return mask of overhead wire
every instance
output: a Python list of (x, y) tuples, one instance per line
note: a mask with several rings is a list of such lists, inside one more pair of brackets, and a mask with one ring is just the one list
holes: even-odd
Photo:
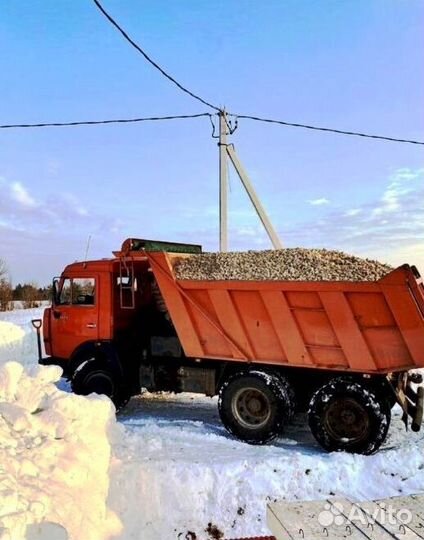
[[(350, 136), (355, 136), (383, 140), (393, 142), (407, 143), (411, 144), (424, 145), (424, 142), (413, 140), (377, 135), (343, 130), (337, 129), (290, 122), (272, 119), (263, 118), (250, 115), (242, 115), (227, 113), (235, 118), (235, 127), (231, 126), (227, 120), (226, 115), (224, 118), (231, 135), (237, 128), (237, 122), (238, 118), (249, 119), (263, 122), (283, 125), (287, 126), (319, 131), (328, 132)], [(127, 33), (104, 8), (99, 0), (93, 0), (94, 4), (107, 19), (136, 50), (152, 65), (163, 75), (173, 83), (181, 90), (197, 100), (213, 109), (219, 113), (224, 112), (221, 108), (205, 100), (192, 92), (180, 84), (175, 78), (170, 75), (149, 56)], [(215, 127), (212, 122), (213, 128), (212, 138), (215, 134)]]
[(162, 116), (154, 117), (127, 118), (119, 119), (95, 120), (60, 122), (39, 123), (11, 124), (0, 125), (0, 129), (29, 128), (60, 127), (96, 125), (109, 124), (119, 124), (134, 123), (154, 121), (164, 121), (184, 119), (191, 119), (203, 117), (211, 117), (211, 113), (206, 112), (197, 114), (183, 115)]
[(233, 114), (227, 113), (231, 116), (233, 116), (237, 119), (248, 119), (261, 122), (273, 124), (279, 124), (285, 126), (301, 128), (305, 129), (338, 134), (376, 139), (393, 142), (405, 143), (419, 145), (424, 145), (424, 142), (416, 140), (407, 139), (384, 136), (359, 132), (349, 131), (332, 128), (323, 127), (305, 124), (288, 122), (286, 121), (259, 117), (248, 115)]
[[(209, 117), (212, 128), (212, 137), (216, 138), (220, 137), (216, 133), (216, 127), (213, 121), (213, 117), (218, 115), (207, 112), (202, 113), (182, 115), (176, 115), (149, 117), (114, 119), (73, 121), (65, 122), (20, 123), (0, 125), (0, 129), (42, 128), (47, 127), (61, 127), (84, 126), (112, 124), (120, 124), (176, 120), (183, 119), (193, 119), (203, 117)], [(297, 123), (248, 115), (242, 115), (231, 113), (226, 114), (235, 118), (235, 123), (233, 127), (226, 119), (230, 134), (234, 133), (238, 126), (238, 119), (247, 119), (261, 122), (324, 132), (375, 139), (384, 141), (404, 143), (419, 145), (424, 145), (422, 141), (384, 136), (359, 132), (348, 131), (337, 129)]]
[(93, 0), (94, 3), (100, 11), (131, 45), (154, 67), (164, 76), (174, 84), (181, 90), (195, 99), (215, 110), (220, 112), (220, 108), (187, 89), (168, 73), (147, 54), (128, 34), (115, 20), (104, 8), (98, 0)]
[[(212, 137), (217, 138), (213, 116), (223, 114), (230, 135), (234, 133), (238, 126), (238, 119), (245, 119), (272, 124), (274, 124), (342, 135), (360, 137), (400, 143), (405, 143), (417, 145), (424, 145), (422, 141), (358, 132), (292, 122), (249, 115), (244, 115), (227, 112), (223, 109), (209, 102), (186, 88), (160, 66), (138, 45), (104, 8), (99, 0), (93, 0), (94, 4), (107, 19), (136, 50), (154, 67), (164, 76), (185, 93), (207, 106), (218, 112), (213, 115), (210, 113), (202, 113), (190, 115), (179, 115), (154, 117), (96, 120), (81, 121), (32, 123), (9, 124), (0, 125), (0, 129), (29, 128), (60, 127), (111, 124), (144, 122), (151, 121), (160, 121), (195, 118), (209, 116), (212, 126)], [(227, 119), (227, 115), (234, 118), (234, 125)]]
[(209, 117), (212, 129), (211, 137), (217, 139), (219, 138), (219, 135), (216, 134), (216, 126), (214, 121), (213, 120), (213, 115), (209, 115), (211, 116)]

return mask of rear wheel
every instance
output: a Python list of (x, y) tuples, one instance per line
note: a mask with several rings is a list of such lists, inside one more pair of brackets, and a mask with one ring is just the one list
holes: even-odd
[(287, 380), (281, 375), (258, 370), (247, 371), (230, 376), (220, 388), (218, 406), (221, 419), (228, 431), (241, 440), (251, 444), (263, 444), (273, 439), (279, 435), (292, 415), (294, 406), (292, 397), (293, 393)]
[(126, 405), (130, 398), (130, 394), (126, 388), (116, 375), (113, 374), (111, 370), (104, 366), (99, 360), (93, 359), (81, 363), (74, 372), (71, 379), (71, 386), (74, 393), (81, 395), (87, 395), (94, 393), (108, 396), (113, 402), (117, 410), (121, 409)]
[(308, 415), (310, 428), (315, 438), (326, 451), (344, 451), (352, 453), (371, 454), (375, 452), (385, 440), (389, 428), (391, 416), (387, 400), (382, 398), (378, 392), (362, 383), (346, 377), (340, 377), (329, 382), (316, 391), (311, 400)]

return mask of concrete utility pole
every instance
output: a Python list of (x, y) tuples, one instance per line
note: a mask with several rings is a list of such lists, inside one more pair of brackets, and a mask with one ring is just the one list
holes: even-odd
[(220, 223), (220, 251), (228, 251), (228, 211), (227, 202), (228, 198), (227, 187), (228, 182), (227, 175), (227, 156), (229, 157), (254, 207), (256, 212), (262, 223), (269, 237), (274, 248), (279, 250), (283, 247), (276, 231), (272, 225), (249, 178), (240, 161), (232, 144), (227, 144), (227, 134), (232, 134), (227, 132), (228, 126), (225, 109), (219, 112), (219, 145), (220, 167), (220, 203), (219, 207)]
[(228, 197), (227, 159), (226, 145), (227, 143), (227, 127), (226, 114), (225, 109), (219, 112), (219, 168), (220, 180), (219, 197), (220, 201), (219, 208), (220, 230), (220, 251), (225, 253), (228, 249), (228, 209), (227, 205)]
[(270, 239), (274, 249), (280, 249), (283, 247), (277, 233), (272, 225), (270, 220), (256, 192), (233, 147), (227, 145), (226, 149), (229, 157), (246, 191)]

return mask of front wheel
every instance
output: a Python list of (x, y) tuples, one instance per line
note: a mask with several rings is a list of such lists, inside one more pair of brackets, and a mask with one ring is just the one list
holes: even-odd
[(72, 391), (77, 394), (82, 395), (88, 395), (92, 393), (96, 393), (100, 395), (107, 395), (113, 402), (117, 411), (124, 407), (129, 400), (130, 396), (129, 392), (118, 378), (106, 367), (98, 360), (88, 360), (79, 365), (73, 374), (71, 380)]
[(253, 370), (231, 375), (220, 388), (218, 406), (221, 419), (227, 430), (242, 441), (252, 444), (263, 444), (270, 441), (279, 435), (292, 415), (294, 406), (292, 398), (293, 394), (289, 384), (283, 376), (258, 370)]
[(371, 387), (347, 377), (341, 377), (332, 380), (316, 391), (311, 400), (308, 414), (309, 424), (312, 433), (321, 446), (328, 451), (343, 451), (368, 455), (374, 453), (385, 440), (389, 428), (391, 416), (390, 409), (387, 402)]

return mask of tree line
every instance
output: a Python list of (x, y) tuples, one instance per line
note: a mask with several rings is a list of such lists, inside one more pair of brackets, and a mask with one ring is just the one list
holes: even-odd
[(51, 298), (51, 286), (43, 287), (39, 287), (35, 282), (19, 284), (13, 287), (8, 275), (7, 269), (5, 263), (0, 258), (0, 311), (14, 310), (14, 301), (20, 301), (23, 308), (27, 309), (28, 308), (39, 307), (42, 302)]

